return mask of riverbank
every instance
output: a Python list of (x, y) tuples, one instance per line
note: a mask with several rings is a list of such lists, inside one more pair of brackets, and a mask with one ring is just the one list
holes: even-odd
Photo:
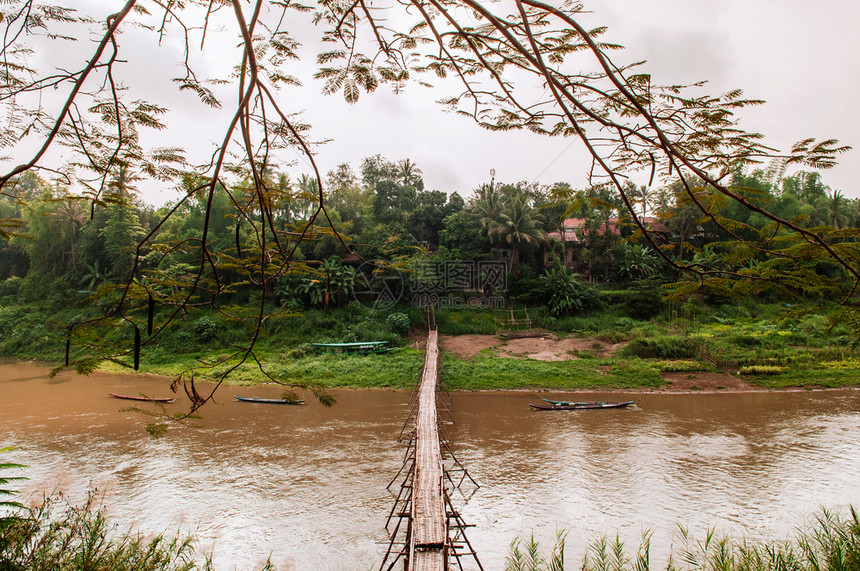
[[(809, 390), (860, 386), (860, 376), (854, 368), (806, 368), (774, 374), (746, 375), (719, 370), (699, 359), (644, 359), (624, 354), (625, 343), (607, 344), (594, 337), (558, 337), (547, 333), (544, 337), (509, 339), (487, 335), (442, 336), (442, 381), (449, 391), (484, 391), (505, 390), (575, 392), (655, 392), (692, 393), (745, 392), (769, 390)], [(310, 385), (323, 389), (346, 388), (360, 389), (383, 388), (409, 390), (413, 388), (423, 362), (423, 346), (421, 339), (383, 354), (349, 355), (258, 351), (262, 368), (255, 362), (240, 365), (226, 378), (229, 385), (246, 386), (272, 382), (268, 375), (285, 385)], [(189, 355), (175, 355), (166, 362), (152, 362), (144, 359), (138, 372), (115, 362), (105, 361), (99, 371), (135, 375), (156, 375), (168, 380), (193, 370), (196, 380), (212, 381), (237, 364), (237, 359), (225, 359), (223, 354), (197, 352)], [(564, 349), (569, 346), (592, 347), (592, 351)]]
[[(498, 325), (492, 312), (483, 310), (441, 310), (437, 315), (443, 353), (443, 379), (449, 390), (614, 390), (729, 391), (796, 388), (830, 388), (860, 385), (860, 362), (851, 330), (828, 308), (800, 308), (740, 301), (736, 305), (700, 308), (682, 319), (673, 313), (643, 321), (626, 316), (621, 305), (609, 305), (588, 315), (553, 319), (538, 307), (531, 310), (532, 326), (525, 337), (496, 336)], [(342, 309), (281, 314), (266, 321), (251, 358), (240, 364), (243, 354), (235, 348), (247, 342), (251, 334), (246, 325), (210, 310), (195, 310), (149, 337), (142, 336), (139, 371), (175, 377), (184, 373), (198, 379), (214, 379), (235, 366), (227, 382), (240, 385), (276, 380), (285, 384), (310, 385), (320, 388), (411, 388), (422, 364), (421, 342), (427, 327), (421, 312), (401, 307), (385, 313), (352, 306)], [(82, 316), (74, 308), (48, 315), (34, 306), (0, 306), (0, 355), (58, 363), (64, 358), (68, 323)], [(99, 352), (113, 358), (99, 361), (100, 370), (131, 373), (134, 331), (128, 322), (103, 322), (100, 327), (74, 329), (70, 346), (71, 361), (86, 365), (99, 360)], [(395, 350), (381, 355), (320, 355), (313, 350), (311, 342), (340, 342), (386, 340)]]

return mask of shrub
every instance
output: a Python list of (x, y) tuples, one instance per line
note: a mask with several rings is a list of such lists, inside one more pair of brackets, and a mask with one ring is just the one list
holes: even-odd
[(397, 335), (404, 336), (408, 333), (411, 323), (408, 315), (398, 312), (390, 314), (386, 317), (386, 324), (389, 329)]
[(745, 375), (775, 375), (784, 373), (788, 371), (788, 368), (784, 367), (769, 365), (750, 365), (748, 366), (744, 366), (740, 368), (739, 373)]
[(652, 364), (662, 372), (695, 372), (712, 370), (710, 366), (704, 365), (700, 362), (692, 360), (661, 360)]
[(606, 331), (604, 332), (600, 332), (597, 336), (598, 339), (602, 341), (610, 344), (614, 344), (622, 342), (628, 340), (629, 334), (622, 331)]
[(624, 354), (632, 355), (641, 358), (672, 360), (690, 359), (695, 357), (700, 344), (698, 340), (686, 337), (665, 336), (653, 338), (637, 338), (630, 342), (623, 350)]
[(600, 306), (600, 295), (598, 290), (593, 286), (578, 279), (579, 275), (572, 272), (564, 266), (558, 265), (547, 270), (539, 279), (544, 288), (550, 292), (550, 298), (548, 302), (550, 313), (555, 316), (564, 316), (589, 310)]
[(194, 322), (193, 329), (199, 341), (206, 343), (214, 340), (217, 338), (219, 327), (212, 319), (207, 316), (202, 316)]
[(47, 499), (42, 506), (29, 510), (26, 517), (21, 517), (0, 530), (0, 568), (13, 570), (24, 569), (107, 569), (114, 571), (191, 571), (197, 569), (211, 570), (211, 562), (207, 559), (201, 567), (193, 562), (194, 546), (192, 537), (178, 537), (168, 538), (160, 535), (148, 540), (138, 534), (117, 535), (108, 521), (104, 509), (95, 507), (92, 493), (83, 507), (61, 506), (61, 499), (57, 497)]
[(659, 314), (665, 306), (663, 299), (664, 292), (660, 289), (657, 282), (649, 280), (642, 280), (635, 283), (632, 289), (632, 293), (626, 301), (626, 306), (631, 317), (642, 320), (649, 319)]
[(757, 347), (762, 345), (762, 338), (750, 335), (736, 335), (731, 338), (731, 342), (737, 345), (744, 347)]
[(4, 340), (12, 335), (17, 327), (27, 318), (27, 313), (26, 308), (18, 306), (10, 307), (0, 308), (0, 341)]
[(24, 282), (23, 278), (16, 276), (14, 276), (0, 282), (0, 300), (7, 301), (12, 301), (18, 294)]
[(637, 321), (633, 319), (626, 317), (621, 317), (615, 320), (615, 326), (618, 330), (625, 331), (629, 331), (637, 326)]

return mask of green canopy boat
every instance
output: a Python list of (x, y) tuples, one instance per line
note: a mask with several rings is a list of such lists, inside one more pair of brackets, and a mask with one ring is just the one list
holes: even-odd
[(382, 353), (392, 350), (388, 345), (388, 341), (369, 341), (365, 342), (337, 343), (313, 343), (310, 345), (320, 352), (349, 353)]

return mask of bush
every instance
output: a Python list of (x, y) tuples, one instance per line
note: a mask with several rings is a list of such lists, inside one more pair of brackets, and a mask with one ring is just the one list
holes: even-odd
[(216, 339), (218, 335), (219, 327), (209, 316), (202, 316), (194, 322), (193, 329), (196, 336), (199, 341), (206, 343), (210, 342)]
[(107, 519), (104, 509), (94, 506), (93, 494), (83, 507), (61, 506), (61, 499), (56, 497), (47, 499), (44, 504), (0, 530), (0, 568), (12, 570), (37, 569), (109, 569), (113, 571), (188, 571), (213, 568), (208, 558), (201, 567), (194, 563), (194, 543), (191, 537), (178, 537), (169, 538), (162, 536), (146, 539), (138, 534), (117, 535)]
[(14, 333), (16, 329), (27, 317), (27, 313), (26, 308), (18, 306), (13, 307), (0, 308), (0, 341), (7, 339)]
[(691, 359), (695, 357), (700, 344), (698, 340), (692, 338), (668, 336), (652, 338), (639, 338), (632, 340), (624, 349), (622, 353), (642, 358), (672, 360)]
[(659, 288), (659, 283), (649, 280), (641, 280), (634, 284), (631, 295), (626, 299), (626, 306), (630, 316), (636, 319), (645, 320), (652, 318), (659, 314), (665, 308), (665, 303), (663, 297), (664, 292)]
[(704, 365), (700, 362), (692, 360), (663, 360), (651, 363), (662, 372), (698, 372), (712, 370), (711, 366)]
[(757, 347), (762, 345), (762, 338), (751, 335), (736, 335), (731, 338), (731, 342), (736, 345), (744, 347)]
[(740, 367), (739, 373), (745, 375), (775, 375), (784, 373), (788, 371), (787, 367), (768, 365), (751, 365), (747, 366)]
[(579, 280), (579, 276), (563, 266), (558, 265), (544, 272), (539, 281), (550, 294), (548, 305), (551, 314), (556, 317), (570, 315), (599, 307), (600, 303), (600, 293), (594, 286)]
[(397, 335), (404, 336), (408, 333), (411, 323), (408, 315), (400, 312), (389, 314), (386, 319), (386, 324), (389, 329)]
[(7, 303), (14, 300), (18, 295), (24, 281), (21, 277), (14, 276), (0, 282), (0, 299)]
[(606, 331), (598, 333), (597, 337), (599, 340), (610, 344), (615, 344), (628, 340), (629, 334), (622, 331)]

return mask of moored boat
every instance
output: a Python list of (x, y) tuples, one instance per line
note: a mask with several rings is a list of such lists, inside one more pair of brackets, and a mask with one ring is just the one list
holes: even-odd
[(160, 398), (140, 396), (136, 396), (124, 395), (113, 393), (108, 393), (110, 396), (121, 399), (145, 402), (170, 403), (174, 402), (176, 398)]
[(623, 408), (634, 404), (634, 401), (626, 401), (622, 402), (614, 401), (582, 402), (554, 401), (544, 400), (548, 403), (547, 405), (529, 404), (531, 408), (539, 410), (576, 410), (599, 409)]
[(306, 402), (303, 400), (295, 400), (275, 399), (255, 397), (242, 397), (234, 394), (234, 398), (239, 401), (246, 402), (269, 404), (303, 405)]

